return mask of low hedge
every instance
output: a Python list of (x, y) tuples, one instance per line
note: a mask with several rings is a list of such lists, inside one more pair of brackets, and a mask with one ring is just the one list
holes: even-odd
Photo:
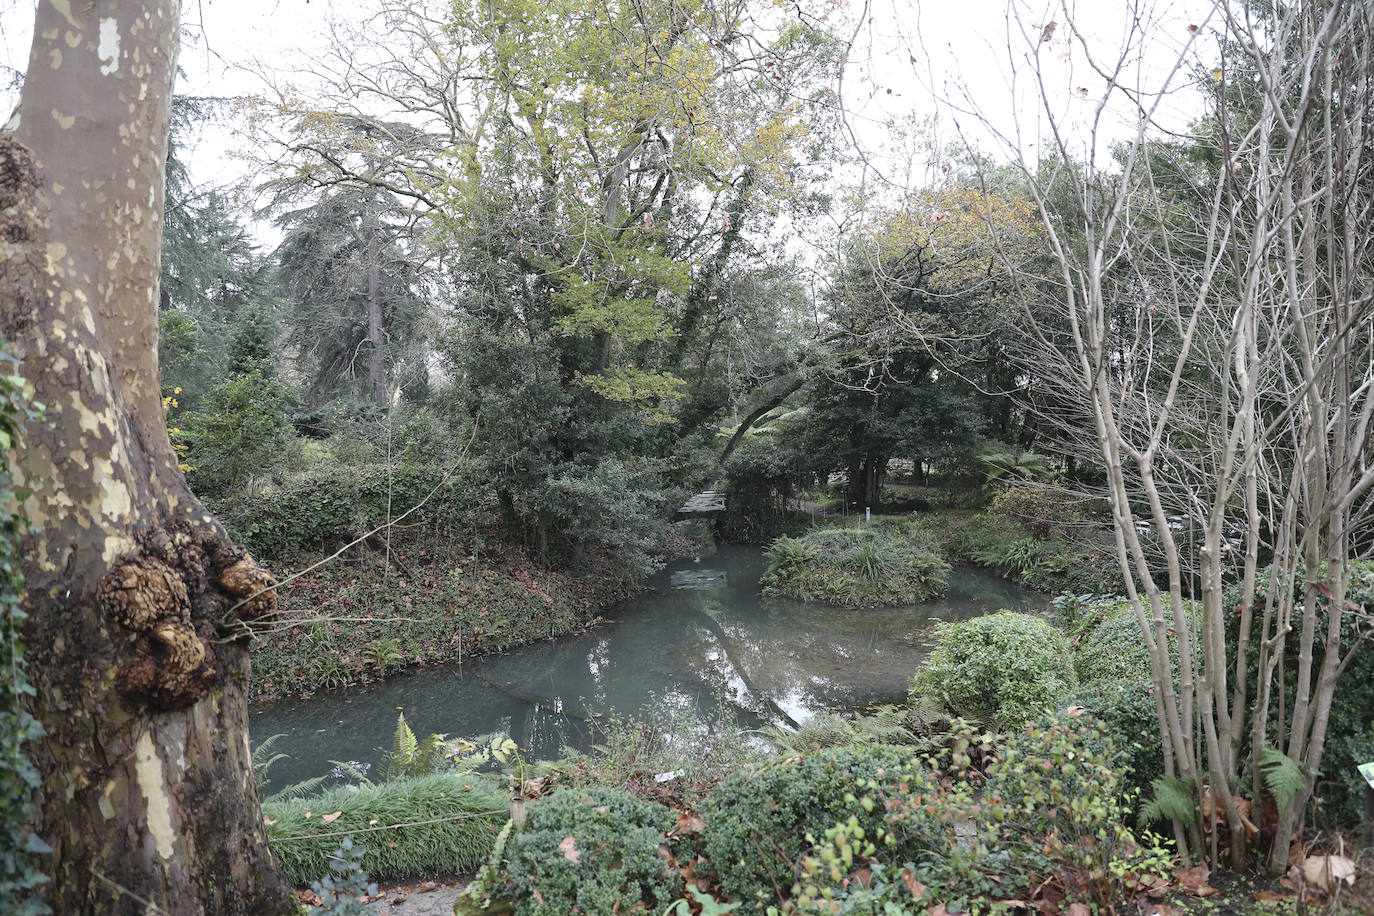
[(373, 880), (389, 880), (414, 875), (460, 871), (476, 867), (486, 859), (502, 822), (506, 819), (508, 801), (495, 784), (471, 775), (459, 776), (442, 774), (416, 778), (402, 778), (378, 784), (335, 788), (311, 798), (262, 802), (269, 842), (285, 874), (294, 884), (303, 885), (330, 874), (330, 854), (339, 847), (344, 835), (366, 849), (362, 867)]

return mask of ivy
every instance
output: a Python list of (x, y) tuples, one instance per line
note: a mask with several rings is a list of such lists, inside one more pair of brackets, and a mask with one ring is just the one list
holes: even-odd
[[(21, 606), (24, 581), (17, 550), (18, 540), (29, 528), (18, 507), (24, 493), (16, 489), (7, 462), (0, 462), (0, 624), (1, 644), (5, 646), (4, 676), (0, 678), (0, 911), (18, 916), (33, 916), (50, 913), (39, 889), (47, 880), (34, 858), (52, 850), (30, 829), (31, 794), (40, 782), (38, 771), (25, 752), (25, 745), (44, 736), (43, 726), (24, 709), (26, 698), (35, 693), (26, 676), (21, 628), (26, 615)], [(27, 404), (14, 356), (0, 348), (0, 451), (10, 453), (20, 438), (22, 421), (35, 417), (37, 406)]]

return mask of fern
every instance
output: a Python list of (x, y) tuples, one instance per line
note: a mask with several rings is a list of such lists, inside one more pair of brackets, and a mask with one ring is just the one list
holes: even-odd
[(330, 775), (345, 775), (350, 776), (356, 780), (360, 786), (373, 787), (374, 783), (366, 775), (366, 774), (350, 763), (331, 759), (330, 763), (334, 765), (338, 772)]
[(277, 741), (285, 737), (285, 733), (278, 733), (267, 738), (253, 749), (251, 755), (251, 764), (255, 779), (260, 789), (266, 786), (269, 782), (268, 773), (272, 765), (282, 759), (286, 759), (288, 755), (281, 753), (272, 754), (272, 750)]
[(1149, 823), (1165, 820), (1178, 820), (1184, 823), (1191, 823), (1196, 815), (1196, 807), (1193, 789), (1190, 782), (1174, 777), (1157, 777), (1152, 783), (1152, 798), (1141, 806), (1140, 817), (1143, 822)]
[(415, 736), (404, 719), (404, 713), (399, 713), (392, 748), (386, 763), (383, 779), (388, 780), (408, 775), (414, 763), (419, 744)]
[(1306, 776), (1301, 765), (1275, 748), (1266, 746), (1260, 754), (1260, 766), (1265, 785), (1274, 797), (1280, 810), (1286, 808), (1299, 793), (1306, 788)]
[(329, 777), (325, 776), (317, 776), (290, 785), (274, 793), (263, 797), (262, 802), (282, 802), (305, 797), (317, 792), (320, 787)]

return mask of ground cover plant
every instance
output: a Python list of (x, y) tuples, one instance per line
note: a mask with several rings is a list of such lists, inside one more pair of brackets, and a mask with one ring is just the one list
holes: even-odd
[(779, 537), (769, 550), (770, 566), (762, 581), (764, 594), (852, 607), (864, 606), (914, 604), (942, 594), (948, 585), (949, 565), (940, 555), (935, 541), (915, 517), (881, 517), (859, 527), (818, 527), (798, 537)]
[(574, 632), (586, 625), (599, 609), (626, 595), (633, 585), (615, 565), (589, 554), (578, 575), (551, 570), (533, 561), (523, 549), (502, 543), (494, 531), (463, 537), (427, 525), (394, 531), (389, 544), (363, 546), (336, 561), (303, 574), (281, 590), (279, 620), (254, 642), (252, 653), (252, 693), (258, 696), (306, 692), (374, 680), (401, 668), (493, 652)]
[(361, 866), (376, 881), (421, 874), (450, 873), (474, 868), (486, 858), (508, 811), (506, 794), (497, 782), (470, 773), (461, 775), (442, 774), (400, 778), (376, 784), (341, 786), (308, 798), (263, 801), (263, 813), (274, 854), (290, 881), (299, 886), (331, 874), (330, 855), (347, 835), (367, 850)]
[(930, 514), (926, 523), (950, 559), (984, 566), (1027, 587), (1053, 594), (1065, 593), (1117, 594), (1122, 591), (1121, 575), (1114, 550), (1105, 532), (1075, 527), (1072, 533), (1048, 533), (1037, 536), (1016, 518), (985, 513), (974, 514), (946, 512)]

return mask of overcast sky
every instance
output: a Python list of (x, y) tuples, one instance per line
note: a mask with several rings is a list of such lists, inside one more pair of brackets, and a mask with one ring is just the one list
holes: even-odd
[[(1138, 16), (1126, 0), (1079, 0), (1072, 9), (1083, 40), (1072, 37), (1058, 0), (841, 0), (830, 22), (854, 46), (845, 80), (844, 97), (852, 130), (887, 180), (919, 184), (924, 178), (920, 164), (910, 174), (900, 153), (889, 150), (889, 120), (939, 115), (939, 134), (947, 143), (966, 137), (1000, 158), (1011, 152), (969, 109), (976, 108), (1008, 140), (1029, 153), (1039, 141), (1044, 119), (1027, 64), (1036, 54), (1045, 72), (1053, 114), (1074, 124), (1085, 144), (1088, 123), (1107, 82), (1093, 68), (1110, 64)], [(261, 84), (247, 67), (255, 60), (290, 68), (321, 47), (329, 16), (355, 18), (381, 0), (184, 0), (181, 93), (228, 96), (256, 92)], [(1145, 81), (1158, 82), (1194, 35), (1189, 25), (1204, 25), (1209, 0), (1163, 0), (1151, 4), (1150, 22), (1143, 29), (1146, 47), (1134, 58)], [(25, 0), (0, 0), (0, 61), (12, 69), (25, 68), (34, 4)], [(221, 155), (228, 131), (210, 130), (191, 160), (196, 181), (225, 177), (235, 169)], [(1162, 109), (1166, 123), (1179, 128), (1198, 112), (1196, 96), (1184, 89), (1166, 101)], [(1107, 139), (1123, 137), (1132, 131), (1136, 112), (1122, 100), (1109, 111), (1102, 125)], [(1041, 43), (1044, 26), (1053, 20), (1058, 27)], [(12, 94), (0, 97), (7, 112), (15, 100)], [(1208, 51), (1204, 43), (1191, 56)]]

